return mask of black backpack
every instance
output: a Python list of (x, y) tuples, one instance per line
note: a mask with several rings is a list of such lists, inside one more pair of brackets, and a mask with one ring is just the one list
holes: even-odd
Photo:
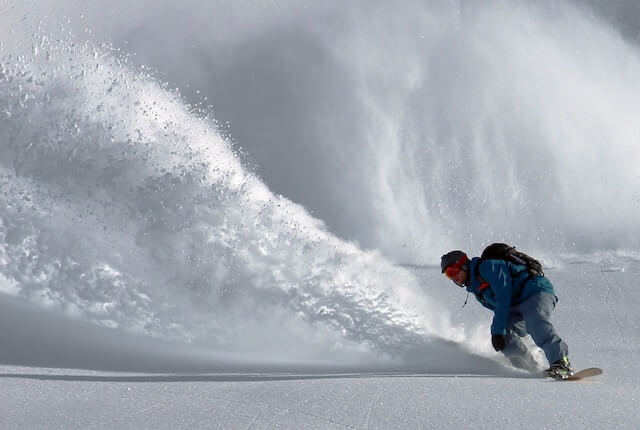
[[(475, 265), (474, 276), (481, 284), (487, 283), (479, 274), (479, 267), (482, 262), (486, 260), (493, 259), (503, 260), (520, 265), (526, 266), (522, 272), (526, 271), (530, 274), (516, 287), (514, 297), (519, 297), (523, 286), (526, 282), (538, 276), (544, 276), (541, 263), (537, 260), (522, 252), (517, 251), (515, 247), (502, 243), (493, 243), (484, 249), (481, 255), (479, 262)], [(483, 296), (487, 288), (480, 288), (474, 293), (480, 302), (486, 304)], [(467, 304), (466, 300), (463, 307)]]
[(516, 250), (516, 248), (507, 244), (501, 243), (493, 243), (484, 249), (481, 255), (480, 260), (476, 266), (476, 269), (484, 260), (495, 259), (508, 261), (520, 265), (524, 265), (529, 273), (529, 278), (531, 278), (544, 275), (541, 263), (536, 259), (522, 252)]

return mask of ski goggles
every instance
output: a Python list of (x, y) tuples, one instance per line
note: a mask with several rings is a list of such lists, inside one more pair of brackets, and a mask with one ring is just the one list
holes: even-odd
[(458, 275), (461, 270), (461, 268), (462, 264), (460, 264), (456, 263), (456, 264), (451, 265), (445, 269), (445, 274), (448, 278), (452, 280)]

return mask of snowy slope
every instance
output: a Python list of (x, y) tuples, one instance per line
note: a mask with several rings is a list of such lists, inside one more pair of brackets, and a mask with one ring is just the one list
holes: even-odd
[[(638, 428), (638, 372), (640, 245), (640, 153), (636, 147), (640, 137), (640, 53), (622, 30), (573, 1), (404, 2), (402, 6), (370, 1), (224, 0), (106, 2), (4, 0), (0, 4), (0, 428)], [(476, 254), (491, 241), (506, 241), (541, 259), (561, 298), (553, 319), (570, 348), (574, 367), (603, 366), (605, 375), (580, 383), (555, 383), (516, 370), (491, 349), (488, 337), (491, 314), (473, 302), (462, 308), (465, 294), (442, 277), (437, 267), (440, 254), (457, 247)]]
[[(456, 375), (455, 355), (438, 373), (382, 366), (371, 370), (364, 362), (360, 368), (333, 368), (325, 363), (303, 368), (292, 366), (279, 369), (260, 368), (252, 372), (249, 365), (236, 367), (236, 372), (130, 373), (1, 365), (0, 383), (3, 409), (0, 425), (4, 428), (224, 428), (476, 428), (569, 429), (636, 428), (640, 424), (638, 340), (640, 294), (636, 287), (640, 273), (640, 261), (624, 257), (601, 258), (588, 261), (571, 260), (548, 273), (557, 286), (560, 301), (554, 316), (555, 324), (569, 344), (574, 365), (579, 368), (597, 365), (605, 369), (604, 375), (582, 382), (557, 382), (504, 371), (467, 372)], [(457, 317), (464, 325), (482, 324), (487, 328), (489, 315), (472, 302)], [(434, 268), (416, 269), (428, 288), (452, 289)], [(181, 370), (198, 369), (206, 360), (202, 354), (199, 362), (191, 360), (186, 347)], [(129, 357), (117, 357), (121, 366), (138, 366), (138, 361)], [(456, 289), (451, 292), (451, 304), (461, 304), (461, 292)], [(171, 365), (156, 359), (156, 370)], [(488, 333), (485, 329), (481, 337), (488, 345)], [(12, 322), (3, 317), (3, 328)], [(53, 342), (69, 342), (65, 336)], [(138, 351), (153, 362), (155, 353), (150, 356)], [(211, 352), (211, 364), (219, 359)]]

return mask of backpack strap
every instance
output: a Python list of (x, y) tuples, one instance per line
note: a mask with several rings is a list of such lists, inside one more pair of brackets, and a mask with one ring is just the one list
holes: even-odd
[(474, 267), (473, 273), (472, 275), (480, 284), (474, 293), (474, 294), (478, 299), (481, 303), (486, 303), (483, 296), (486, 290), (490, 288), (490, 284), (479, 274), (479, 265), (483, 262), (482, 257)]

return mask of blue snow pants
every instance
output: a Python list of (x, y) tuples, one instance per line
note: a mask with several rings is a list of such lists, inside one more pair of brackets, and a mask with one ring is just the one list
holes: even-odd
[(517, 305), (511, 307), (508, 319), (506, 342), (507, 346), (503, 352), (516, 367), (527, 368), (532, 368), (535, 361), (520, 338), (530, 334), (533, 340), (544, 352), (550, 364), (568, 355), (568, 346), (558, 335), (550, 320), (551, 313), (554, 309), (558, 299), (553, 293), (541, 292), (533, 295)]

